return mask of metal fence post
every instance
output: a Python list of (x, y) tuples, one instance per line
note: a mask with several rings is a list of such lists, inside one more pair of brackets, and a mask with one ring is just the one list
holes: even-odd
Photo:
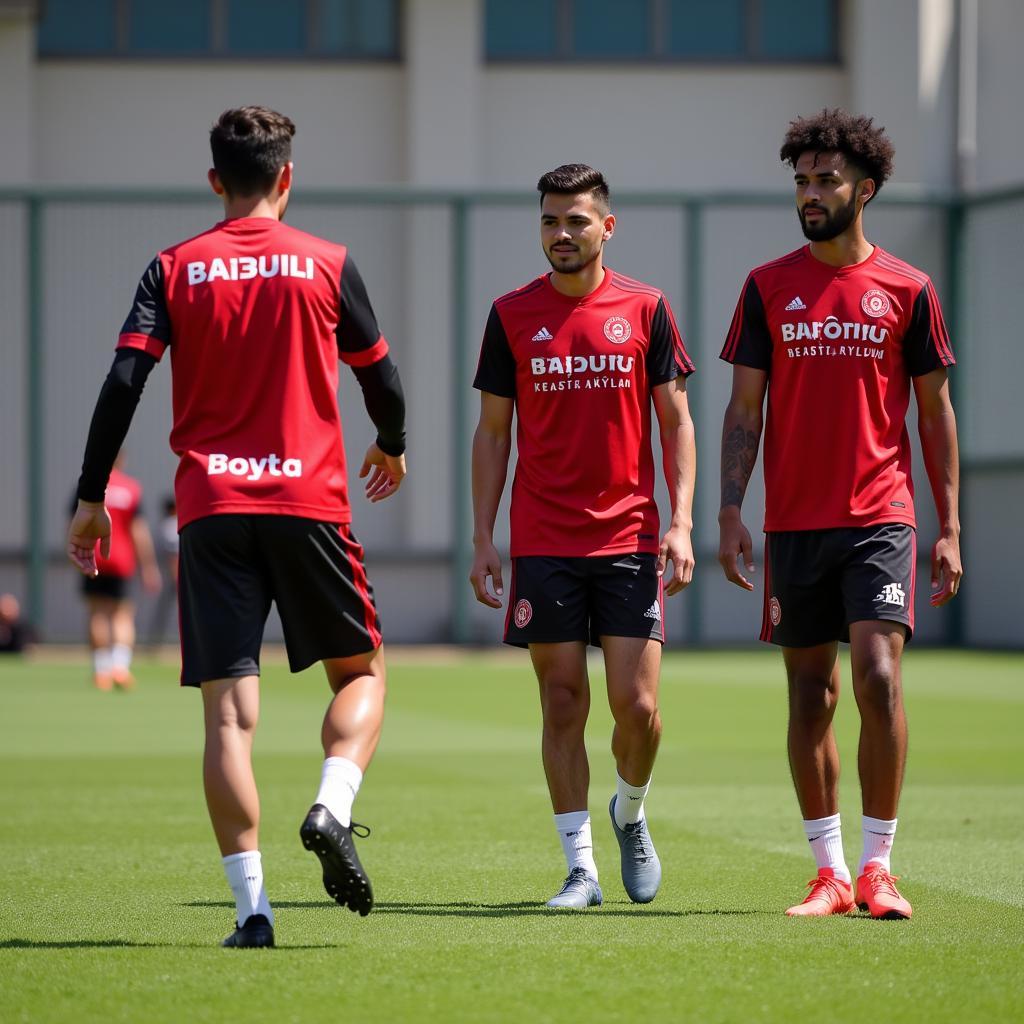
[[(685, 293), (685, 333), (693, 352), (702, 353), (703, 331), (703, 277), (701, 257), (703, 250), (703, 222), (704, 206), (699, 201), (689, 200), (684, 205), (686, 220), (684, 255), (686, 270)], [(692, 646), (701, 643), (703, 639), (702, 603), (701, 599), (702, 589), (696, 578), (683, 594), (685, 604), (687, 643)], [(695, 538), (694, 549), (698, 550), (703, 545), (698, 545)]]
[(452, 384), (453, 390), (453, 420), (454, 496), (451, 576), (453, 621), (452, 626), (453, 639), (458, 643), (467, 643), (471, 638), (468, 576), (471, 564), (470, 537), (472, 527), (470, 513), (471, 470), (470, 422), (471, 386), (469, 370), (469, 345), (467, 327), (468, 301), (469, 203), (465, 197), (453, 199), (451, 206), (451, 261), (452, 283), (451, 289), (454, 368)]
[[(964, 199), (958, 196), (948, 204), (946, 212), (946, 230), (949, 313), (953, 342), (959, 358), (963, 358), (967, 339), (966, 294), (966, 256), (965, 252), (967, 207)], [(964, 597), (959, 597), (948, 604), (945, 625), (945, 643), (959, 647), (964, 646), (966, 631)], [(958, 440), (961, 457), (961, 493), (960, 497), (961, 517), (966, 506), (971, 482), (971, 458), (966, 456), (967, 444), (964, 429), (967, 419), (966, 415), (958, 423)], [(965, 391), (956, 370), (950, 374), (950, 392), (955, 406)]]
[(45, 634), (44, 601), (46, 550), (44, 503), (45, 442), (43, 409), (44, 349), (42, 286), (43, 248), (43, 199), (31, 195), (27, 200), (28, 265), (27, 286), (28, 350), (26, 354), (26, 429), (28, 446), (26, 499), (28, 554), (27, 607), (28, 619), (41, 634)]

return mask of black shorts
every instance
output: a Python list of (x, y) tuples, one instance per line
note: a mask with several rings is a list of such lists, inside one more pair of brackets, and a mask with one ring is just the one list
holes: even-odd
[(124, 601), (128, 595), (129, 578), (118, 576), (101, 574), (93, 577), (84, 576), (82, 580), (82, 593), (87, 596), (105, 597), (117, 601)]
[(765, 596), (761, 640), (782, 646), (809, 647), (833, 641), (849, 641), (850, 623), (877, 620), (898, 622), (906, 627), (906, 639), (910, 641), (914, 623), (913, 609), (916, 568), (916, 531), (906, 524), (887, 524), (866, 527), (767, 533)]
[(273, 600), (282, 620), (290, 668), (295, 673), (320, 660), (374, 651), (381, 643), (380, 623), (363, 563), (363, 551), (347, 524), (332, 524), (299, 517), (272, 515), (225, 514), (206, 517), (189, 523), (180, 534), (179, 595), (183, 685), (198, 685), (204, 681), (259, 674), (259, 658), (265, 622)]
[(512, 559), (512, 583), (506, 620), (504, 642), (517, 647), (527, 647), (531, 644), (579, 641), (600, 646), (600, 636), (647, 637), (664, 643), (662, 579), (656, 574), (654, 555), (645, 553), (587, 557), (524, 556)]

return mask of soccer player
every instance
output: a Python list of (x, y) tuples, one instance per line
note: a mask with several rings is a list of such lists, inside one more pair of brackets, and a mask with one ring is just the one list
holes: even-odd
[(109, 557), (97, 557), (97, 575), (82, 577), (82, 589), (88, 613), (88, 634), (93, 666), (93, 684), (98, 690), (108, 691), (115, 687), (125, 691), (135, 685), (130, 666), (136, 637), (135, 608), (127, 590), (138, 565), (144, 587), (151, 592), (160, 591), (161, 575), (157, 564), (152, 537), (141, 509), (142, 485), (122, 470), (123, 456), (119, 454), (110, 475), (104, 501), (113, 522)]
[[(566, 881), (547, 907), (580, 909), (602, 903), (588, 811), (589, 768), (583, 736), (590, 703), (586, 651), (588, 642), (602, 647), (614, 727), (612, 746), (619, 778), (608, 811), (620, 846), (622, 883), (633, 902), (653, 901), (660, 885), (661, 867), (646, 824), (644, 807), (661, 732), (657, 700), (663, 628), (663, 573), (673, 563), (665, 593), (676, 594), (690, 583), (694, 562), (690, 535), (695, 466), (694, 436), (684, 381), (693, 368), (662, 292), (604, 267), (603, 251), (615, 228), (605, 177), (588, 166), (570, 163), (539, 178), (541, 243), (553, 271), (494, 301), (485, 330), (475, 385), (481, 392), (481, 413), (473, 444), (474, 558), (470, 579), (478, 602), (499, 609), (503, 592), (502, 563), (493, 542), (493, 526), (506, 479), (513, 418), (516, 414), (518, 455), (511, 505), (512, 573), (504, 642), (528, 649), (539, 684), (543, 720), (542, 757), (558, 833), (568, 865)], [(668, 530), (660, 538), (651, 439), (651, 400), (658, 422), (672, 513)]]
[(102, 502), (112, 460), (126, 432), (148, 373), (168, 347), (172, 356), (173, 449), (180, 457), (175, 486), (180, 535), (179, 583), (183, 685), (201, 687), (205, 721), (204, 785), (209, 812), (237, 909), (236, 929), (223, 943), (236, 948), (274, 945), (273, 915), (266, 892), (258, 843), (259, 801), (250, 758), (259, 704), (259, 656), (266, 615), (276, 601), (293, 672), (322, 660), (333, 695), (320, 734), (325, 756), (319, 793), (300, 830), (302, 843), (321, 860), (325, 889), (339, 903), (365, 916), (372, 907), (372, 888), (353, 845), (352, 805), (381, 732), (386, 677), (380, 628), (361, 548), (351, 531), (345, 460), (337, 401), (338, 359), (353, 368), (378, 435), (359, 469), (371, 503), (394, 495), (406, 473), (402, 385), (348, 249), (286, 226), (282, 222), (294, 178), (290, 144), (296, 128), (286, 116), (258, 106), (226, 111), (212, 127), (210, 185), (223, 201), (226, 218), (202, 234), (159, 252), (142, 277), (91, 423), (68, 543), (69, 557), (86, 575), (95, 574), (96, 541), (105, 555), (110, 543), (110, 520)]
[[(743, 288), (721, 357), (733, 365), (733, 386), (723, 425), (719, 559), (729, 581), (750, 592), (754, 588), (737, 560), (753, 571), (751, 537), (741, 519), (741, 502), (758, 453), (765, 393), (768, 397), (764, 452), (766, 497), (764, 610), (761, 639), (782, 646), (789, 693), (788, 751), (792, 775), (817, 870), (806, 899), (786, 912), (794, 916), (846, 913), (858, 905), (877, 918), (910, 918), (912, 906), (897, 890), (889, 865), (908, 743), (901, 685), (901, 656), (913, 630), (916, 545), (910, 446), (905, 420), (912, 387), (917, 400), (919, 433), (941, 531), (932, 553), (932, 606), (940, 607), (955, 597), (962, 573), (959, 543), (957, 436), (946, 371), (955, 362), (935, 291), (927, 275), (865, 239), (863, 210), (892, 172), (893, 146), (873, 120), (836, 109), (791, 122), (779, 156), (794, 168), (798, 216), (808, 245), (752, 271)], [(839, 759), (831, 723), (839, 694), (838, 641), (850, 643), (854, 694), (862, 718), (858, 759), (862, 796), (863, 849), (854, 886), (844, 858), (838, 802)]]

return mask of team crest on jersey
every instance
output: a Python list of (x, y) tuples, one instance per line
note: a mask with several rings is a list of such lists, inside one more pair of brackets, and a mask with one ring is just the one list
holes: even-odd
[(770, 620), (773, 626), (779, 626), (782, 616), (781, 604), (777, 598), (773, 596), (770, 600), (769, 605), (769, 614)]
[(514, 621), (517, 628), (522, 629), (528, 625), (532, 618), (532, 607), (529, 601), (525, 599), (521, 599), (516, 603), (513, 614)]
[(615, 344), (624, 344), (631, 336), (632, 330), (630, 322), (626, 318), (619, 316), (611, 316), (606, 321), (603, 328), (606, 338), (611, 342)]
[(891, 302), (889, 296), (883, 291), (879, 289), (870, 289), (863, 294), (861, 301), (861, 308), (865, 314), (874, 318), (884, 317), (891, 309)]

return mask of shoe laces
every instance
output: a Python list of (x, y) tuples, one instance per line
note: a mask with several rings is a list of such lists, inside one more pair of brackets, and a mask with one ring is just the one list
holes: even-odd
[(371, 834), (371, 830), (368, 826), (352, 821), (350, 825), (351, 833), (360, 838), (368, 838)]
[(841, 899), (847, 899), (846, 895), (839, 886), (840, 880), (829, 876), (817, 876), (806, 882), (810, 891), (804, 900), (805, 903), (826, 895), (828, 893), (833, 893)]
[(589, 881), (589, 876), (584, 868), (580, 867), (575, 867), (571, 871), (563, 883), (558, 895), (586, 888)]
[(632, 824), (627, 824), (623, 830), (629, 842), (634, 859), (645, 862), (651, 857), (651, 852), (648, 848), (649, 836), (643, 821)]
[(897, 897), (900, 895), (896, 888), (895, 883), (899, 878), (899, 876), (894, 876), (883, 869), (867, 872), (866, 876), (873, 893)]

